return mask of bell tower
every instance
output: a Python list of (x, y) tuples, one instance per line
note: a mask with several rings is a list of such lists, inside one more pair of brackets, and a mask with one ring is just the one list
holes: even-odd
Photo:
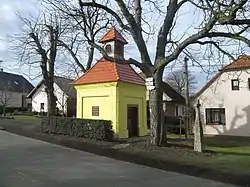
[(113, 27), (103, 36), (99, 42), (103, 44), (103, 48), (109, 56), (116, 58), (123, 59), (124, 59), (124, 45), (128, 43), (122, 35)]

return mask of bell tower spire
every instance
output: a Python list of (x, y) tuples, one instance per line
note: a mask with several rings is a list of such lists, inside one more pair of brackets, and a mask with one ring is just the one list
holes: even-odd
[(128, 43), (122, 35), (113, 27), (103, 36), (99, 42), (103, 44), (103, 48), (109, 56), (116, 58), (119, 58), (124, 59), (124, 45)]

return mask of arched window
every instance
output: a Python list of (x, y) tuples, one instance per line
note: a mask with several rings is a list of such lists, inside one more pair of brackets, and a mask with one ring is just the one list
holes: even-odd
[(110, 53), (111, 51), (111, 46), (112, 45), (108, 44), (105, 46), (105, 49), (106, 53)]

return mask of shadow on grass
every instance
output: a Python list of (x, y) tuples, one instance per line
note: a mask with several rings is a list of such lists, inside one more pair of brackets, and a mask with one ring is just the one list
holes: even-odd
[(224, 155), (229, 155), (242, 156), (250, 156), (250, 153), (246, 153), (242, 152), (243, 153), (239, 152), (232, 152), (226, 151), (228, 152), (218, 151), (214, 151), (217, 153)]
[[(219, 154), (226, 155), (245, 156), (250, 156), (250, 138), (248, 137), (242, 137), (224, 136), (218, 136), (214, 137), (206, 137), (205, 140), (206, 147), (208, 147), (207, 151)], [(188, 149), (193, 149), (193, 141), (192, 139), (188, 140), (182, 139), (175, 138), (177, 139), (170, 138), (172, 139), (168, 139), (168, 147), (176, 147)], [(249, 151), (247, 152), (243, 152), (240, 148), (240, 147), (244, 147), (242, 146), (249, 146)], [(219, 148), (224, 148), (227, 150), (216, 150)], [(233, 149), (237, 147), (238, 151)]]
[(207, 145), (215, 147), (227, 148), (231, 147), (235, 147), (250, 146), (250, 137), (246, 137), (232, 136), (219, 135), (217, 136), (205, 137), (205, 141)]

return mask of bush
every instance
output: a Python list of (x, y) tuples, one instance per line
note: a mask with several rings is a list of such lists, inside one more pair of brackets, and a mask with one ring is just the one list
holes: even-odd
[(55, 116), (51, 117), (43, 117), (41, 123), (41, 130), (46, 133), (59, 134), (81, 137), (90, 139), (101, 140), (112, 140), (114, 132), (113, 134), (112, 128), (111, 121), (105, 120), (83, 119), (64, 117), (58, 117)]

